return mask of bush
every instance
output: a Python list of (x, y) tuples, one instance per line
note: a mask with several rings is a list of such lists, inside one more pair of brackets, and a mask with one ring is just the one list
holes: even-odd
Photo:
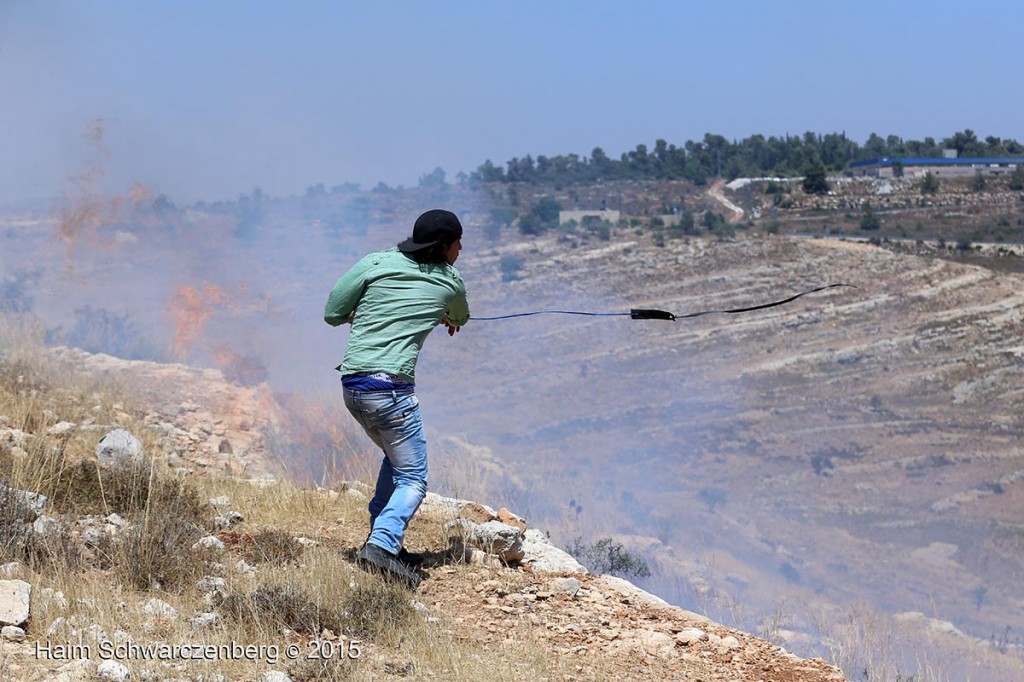
[(518, 280), (520, 271), (522, 270), (523, 264), (522, 258), (515, 254), (507, 254), (500, 257), (499, 265), (502, 276), (502, 281), (508, 282)]
[(151, 343), (142, 338), (129, 314), (119, 315), (103, 308), (94, 308), (88, 305), (74, 310), (74, 324), (68, 331), (60, 327), (47, 333), (46, 342), (51, 345), (60, 344), (73, 346), (92, 353), (104, 353), (125, 359), (164, 361), (167, 357)]
[(647, 577), (652, 574), (646, 561), (641, 557), (631, 553), (620, 543), (615, 542), (610, 538), (603, 538), (591, 544), (586, 544), (581, 537), (576, 537), (567, 548), (568, 552), (575, 557), (591, 571), (597, 573), (616, 575), (623, 577)]
[(520, 217), (519, 227), (522, 233), (530, 235), (541, 234), (558, 225), (561, 206), (553, 197), (545, 196), (538, 201), (529, 212)]
[(337, 633), (343, 632), (349, 622), (342, 608), (332, 608), (318, 603), (314, 598), (291, 585), (282, 587), (275, 585), (256, 589), (246, 593), (238, 593), (227, 596), (219, 608), (226, 618), (251, 627), (275, 631), (280, 628), (269, 625), (282, 626), (307, 635), (318, 636), (325, 628)]
[(144, 496), (133, 494), (124, 498), (136, 503), (145, 500), (143, 517), (125, 533), (116, 570), (124, 581), (138, 589), (159, 589), (170, 592), (180, 592), (190, 586), (206, 572), (206, 561), (202, 553), (192, 550), (192, 546), (205, 534), (204, 509), (196, 491), (184, 482), (154, 478)]
[(408, 591), (400, 586), (383, 580), (372, 580), (358, 584), (348, 592), (342, 604), (345, 617), (343, 632), (350, 637), (358, 638), (365, 637), (371, 639), (395, 630), (410, 622), (414, 612), (410, 604)]
[(266, 529), (249, 536), (244, 536), (241, 540), (243, 557), (249, 564), (267, 563), (279, 565), (293, 562), (301, 556), (304, 550), (303, 545), (296, 541), (293, 534), (280, 529)]

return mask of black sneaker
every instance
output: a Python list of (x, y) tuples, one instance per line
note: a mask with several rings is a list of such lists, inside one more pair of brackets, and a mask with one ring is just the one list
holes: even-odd
[(425, 556), (423, 553), (408, 552), (405, 548), (401, 548), (397, 556), (398, 560), (407, 566), (412, 567), (418, 567), (424, 564)]
[(419, 576), (398, 560), (397, 556), (376, 545), (366, 543), (357, 554), (357, 562), (365, 570), (372, 573), (377, 573), (386, 577), (402, 583), (413, 589), (417, 588), (421, 580)]

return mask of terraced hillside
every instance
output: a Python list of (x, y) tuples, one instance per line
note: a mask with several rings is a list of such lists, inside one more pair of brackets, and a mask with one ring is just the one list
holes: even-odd
[[(564, 539), (612, 532), (653, 561), (661, 576), (648, 585), (671, 601), (749, 622), (775, 610), (776, 629), (828, 635), (816, 608), (835, 616), (847, 605), (863, 604), (939, 630), (968, 647), (983, 641), (1014, 654), (1013, 637), (1024, 628), (1024, 449), (1021, 445), (1024, 407), (1024, 282), (1020, 277), (934, 257), (904, 255), (864, 244), (834, 240), (773, 238), (734, 242), (691, 240), (657, 248), (624, 237), (569, 250), (552, 240), (513, 245), (465, 258), (476, 315), (544, 308), (615, 311), (654, 306), (679, 313), (762, 303), (822, 284), (844, 282), (858, 287), (829, 290), (784, 306), (741, 315), (717, 315), (676, 322), (558, 316), (471, 322), (453, 345), (432, 340), (425, 359), (448, 368), (423, 398), (431, 417), (498, 454), (523, 507), (550, 526), (560, 520)], [(514, 252), (524, 262), (519, 281), (499, 282), (498, 260)]]

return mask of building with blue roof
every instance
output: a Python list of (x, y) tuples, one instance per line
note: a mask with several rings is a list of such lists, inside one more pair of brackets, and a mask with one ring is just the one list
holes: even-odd
[(998, 175), (1011, 173), (1019, 166), (1024, 166), (1024, 157), (948, 157), (915, 157), (883, 158), (853, 162), (849, 166), (850, 173), (856, 177), (895, 177), (894, 168), (902, 165), (904, 177), (919, 177), (929, 172), (940, 177), (972, 177), (979, 172), (985, 175)]

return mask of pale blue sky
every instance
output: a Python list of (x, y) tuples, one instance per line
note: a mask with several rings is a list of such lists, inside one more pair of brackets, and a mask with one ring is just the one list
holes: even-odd
[(1024, 58), (1019, 48), (1024, 2), (726, 2), (280, 2), (0, 0), (0, 201), (57, 195), (80, 166), (86, 148), (81, 137), (91, 119), (105, 118), (109, 189), (117, 191), (138, 180), (179, 202), (233, 198), (257, 185), (274, 196), (301, 192), (311, 183), (411, 184), (439, 164), (451, 178), (489, 158), (498, 163), (527, 154), (589, 153), (597, 145), (613, 156), (661, 137), (676, 145), (711, 132), (733, 137), (843, 131), (861, 143), (873, 132), (913, 138), (942, 137), (968, 127), (984, 135), (1024, 139)]

